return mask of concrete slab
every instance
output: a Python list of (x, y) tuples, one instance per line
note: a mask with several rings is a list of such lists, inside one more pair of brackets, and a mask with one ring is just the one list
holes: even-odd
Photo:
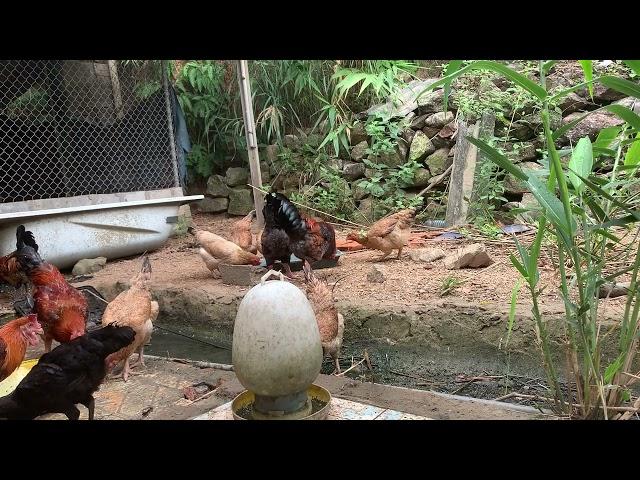
[[(429, 418), (398, 411), (386, 409), (348, 400), (337, 398), (333, 398), (327, 418), (329, 420), (430, 420)], [(233, 420), (231, 408), (231, 401), (216, 408), (211, 411), (193, 418), (192, 420)]]

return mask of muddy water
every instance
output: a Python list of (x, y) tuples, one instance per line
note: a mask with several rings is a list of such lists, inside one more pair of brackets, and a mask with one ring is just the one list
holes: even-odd
[(151, 338), (151, 344), (145, 347), (145, 354), (155, 355), (157, 356), (178, 358), (217, 363), (231, 364), (231, 350), (226, 348), (220, 348), (216, 346), (207, 338), (193, 335), (185, 332), (181, 332), (177, 329), (173, 328), (169, 331), (156, 327)]

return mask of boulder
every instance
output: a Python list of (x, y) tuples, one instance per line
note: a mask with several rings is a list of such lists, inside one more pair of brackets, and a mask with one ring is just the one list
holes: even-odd
[(421, 131), (417, 131), (411, 143), (409, 151), (409, 161), (419, 161), (434, 152), (435, 152), (435, 148), (429, 138)]
[(414, 177), (410, 185), (412, 187), (424, 187), (428, 185), (430, 180), (432, 176), (429, 170), (425, 168), (419, 168), (414, 172)]
[(72, 275), (75, 276), (86, 275), (90, 274), (95, 273), (103, 269), (107, 262), (107, 257), (98, 257), (96, 258), (79, 260), (74, 266), (72, 270)]
[(442, 249), (438, 248), (421, 248), (419, 249), (414, 249), (410, 250), (409, 255), (412, 260), (418, 262), (431, 262), (445, 257), (445, 253)]
[(366, 151), (369, 147), (367, 141), (363, 141), (353, 146), (350, 155), (352, 160), (356, 162), (361, 162), (366, 155)]
[(468, 267), (469, 268), (476, 268), (485, 267), (493, 263), (493, 261), (488, 254), (486, 248), (483, 244), (477, 243), (465, 247), (459, 248), (456, 252), (445, 257), (444, 262), (444, 267), (450, 270)]
[[(610, 113), (599, 111), (588, 115), (567, 132), (562, 139), (564, 143), (569, 143), (575, 145), (579, 139), (587, 136), (593, 141), (601, 130), (607, 127), (620, 125), (624, 122), (620, 118)], [(563, 119), (563, 124), (569, 123), (585, 115), (585, 112), (576, 112), (569, 115)]]
[(363, 163), (345, 162), (343, 169), (343, 177), (349, 181), (353, 181), (364, 177), (365, 173), (365, 166)]
[(351, 145), (356, 145), (364, 141), (365, 142), (369, 139), (365, 129), (364, 124), (358, 121), (350, 131), (350, 141)]
[(425, 119), (425, 126), (436, 128), (442, 128), (454, 120), (454, 115), (452, 111), (445, 112), (438, 112), (431, 115)]
[(213, 175), (208, 178), (207, 183), (206, 194), (212, 197), (228, 197), (230, 189), (226, 184), (225, 179), (220, 175)]
[(245, 168), (241, 167), (232, 167), (226, 170), (225, 183), (231, 187), (235, 187), (241, 185), (247, 184), (249, 177), (249, 170)]
[(229, 199), (225, 197), (220, 197), (214, 198), (206, 197), (198, 202), (197, 201), (197, 206), (199, 211), (206, 213), (218, 213), (226, 211), (228, 207), (229, 203)]
[(452, 163), (453, 161), (449, 154), (450, 153), (449, 149), (445, 147), (437, 150), (426, 158), (425, 163), (428, 167), (432, 175), (434, 176), (442, 174)]
[(235, 188), (230, 191), (228, 208), (227, 211), (230, 215), (245, 216), (254, 209), (254, 205), (252, 191), (249, 189)]

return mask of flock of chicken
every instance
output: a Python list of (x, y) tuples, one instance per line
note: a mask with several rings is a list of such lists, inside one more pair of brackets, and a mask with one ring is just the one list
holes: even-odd
[[(0, 327), (0, 382), (8, 377), (23, 361), (27, 347), (37, 345), (39, 335), (43, 339), (46, 352), (10, 395), (0, 398), (0, 418), (15, 419), (32, 419), (47, 413), (63, 413), (70, 419), (78, 419), (80, 413), (76, 405), (81, 404), (89, 409), (89, 420), (94, 418), (94, 394), (109, 372), (122, 363), (121, 377), (126, 381), (136, 365), (144, 365), (144, 347), (150, 340), (154, 322), (159, 312), (158, 302), (153, 301), (149, 288), (151, 266), (148, 257), (144, 256), (141, 270), (131, 281), (131, 286), (107, 305), (99, 328), (87, 331), (88, 303), (84, 295), (68, 283), (57, 268), (40, 257), (34, 236), (21, 225), (16, 232), (16, 250), (0, 259), (0, 281), (18, 288), (32, 286), (32, 312)], [(288, 277), (293, 278), (289, 264), (292, 253), (302, 261), (307, 295), (317, 319), (324, 355), (330, 355), (340, 373), (338, 360), (344, 328), (344, 318), (336, 309), (332, 291), (325, 281), (315, 276), (311, 265), (319, 260), (336, 258), (336, 241), (333, 227), (322, 220), (301, 215), (293, 203), (280, 193), (268, 193), (263, 211), (265, 222), (264, 229), (254, 236), (251, 231), (253, 212), (233, 225), (230, 241), (208, 231), (196, 231), (196, 238), (201, 247), (199, 253), (207, 268), (217, 276), (219, 264), (259, 265), (261, 260), (257, 253), (263, 254), (268, 270), (280, 261)], [(375, 223), (368, 231), (352, 232), (347, 238), (384, 253), (383, 260), (396, 248), (399, 257), (408, 240), (416, 210), (408, 208)], [(139, 356), (134, 364), (128, 363), (134, 351)], [(51, 351), (52, 340), (61, 344)]]

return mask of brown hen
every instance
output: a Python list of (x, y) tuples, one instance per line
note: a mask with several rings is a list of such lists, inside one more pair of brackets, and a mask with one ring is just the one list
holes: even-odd
[(416, 209), (405, 209), (380, 220), (374, 223), (367, 232), (352, 232), (348, 234), (347, 240), (352, 240), (368, 248), (382, 251), (385, 255), (375, 260), (378, 261), (384, 260), (395, 249), (399, 250), (397, 257), (399, 260), (403, 248), (407, 245), (411, 232), (411, 226), (415, 217)]

